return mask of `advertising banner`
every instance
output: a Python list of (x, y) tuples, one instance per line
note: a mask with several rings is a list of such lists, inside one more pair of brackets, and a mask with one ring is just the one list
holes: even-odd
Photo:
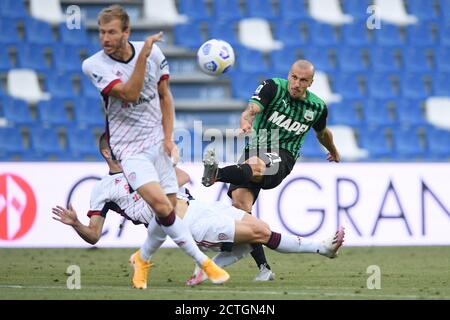
[[(346, 227), (346, 246), (413, 245), (450, 245), (450, 164), (444, 163), (303, 163), (299, 162), (280, 186), (272, 190), (262, 190), (253, 208), (253, 214), (267, 222), (274, 231), (321, 239), (331, 236), (340, 224)], [(83, 241), (72, 228), (52, 219), (51, 207), (58, 205), (65, 206), (71, 202), (81, 222), (88, 225), (89, 219), (86, 215), (89, 209), (90, 193), (95, 183), (109, 171), (105, 163), (0, 163), (0, 247), (86, 247), (91, 246)], [(96, 246), (105, 247), (139, 247), (146, 238), (146, 227), (126, 221), (117, 213), (110, 211), (107, 216), (102, 237)], [(219, 182), (207, 189), (200, 184), (203, 168), (201, 164), (182, 164), (178, 166), (190, 174), (192, 180), (188, 187), (194, 197), (206, 201), (222, 201), (231, 203), (226, 194), (227, 186)], [(173, 242), (167, 241), (165, 246), (172, 246)]]

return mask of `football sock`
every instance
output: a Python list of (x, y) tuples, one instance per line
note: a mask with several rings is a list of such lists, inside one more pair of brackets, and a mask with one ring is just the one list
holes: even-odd
[(156, 221), (156, 219), (152, 219), (149, 224), (147, 230), (147, 237), (145, 241), (141, 247), (140, 254), (141, 252), (141, 258), (146, 261), (149, 261), (154, 252), (156, 252), (166, 239), (166, 234), (159, 225)]
[(175, 211), (172, 211), (168, 216), (163, 218), (157, 217), (156, 219), (159, 224), (166, 234), (170, 236), (175, 243), (187, 254), (193, 258), (200, 266), (209, 258), (199, 249), (194, 240), (183, 220), (176, 217)]
[(266, 246), (270, 248), (279, 252), (286, 253), (317, 253), (324, 247), (320, 241), (309, 240), (309, 239), (296, 236), (283, 234), (272, 232), (269, 240)]
[(252, 250), (251, 254), (256, 263), (258, 268), (262, 267), (260, 266), (262, 265), (266, 266), (269, 270), (271, 269), (267, 261), (263, 248), (261, 244), (252, 244), (252, 246), (253, 250)]
[(238, 261), (244, 257), (252, 250), (251, 246), (245, 244), (243, 245), (238, 245), (234, 246), (232, 251), (230, 252), (221, 252), (215, 256), (214, 256), (212, 260), (220, 267), (225, 267), (230, 265)]
[(241, 164), (239, 165), (232, 165), (222, 168), (218, 169), (217, 181), (229, 183), (237, 185), (248, 183), (253, 175), (252, 167), (248, 164)]

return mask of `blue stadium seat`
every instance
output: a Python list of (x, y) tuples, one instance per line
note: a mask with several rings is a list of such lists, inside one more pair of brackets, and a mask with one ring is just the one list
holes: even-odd
[(238, 20), (244, 17), (243, 13), (241, 11), (238, 0), (217, 0), (213, 2), (213, 13), (214, 13), (213, 17), (215, 21), (220, 20)]
[(72, 81), (72, 76), (70, 73), (54, 72), (50, 72), (46, 74), (45, 82), (47, 90), (51, 95), (52, 98), (59, 98), (70, 99), (75, 98), (76, 94)]
[(410, 73), (408, 72), (401, 77), (400, 76), (401, 86), (401, 92), (403, 97), (407, 99), (426, 99), (430, 94), (427, 92), (424, 80), (424, 75), (421, 73)]
[[(448, 20), (444, 20), (439, 29), (440, 40), (440, 44), (443, 46), (450, 47), (450, 13), (448, 13), (449, 15), (449, 17), (445, 18)], [(450, 11), (447, 6), (447, 10), (444, 11), (446, 12), (450, 12)]]
[(95, 98), (82, 98), (74, 100), (73, 110), (75, 119), (77, 123), (78, 128), (85, 128), (100, 127), (105, 126), (105, 114), (103, 108), (103, 103), (99, 96)]
[(51, 26), (47, 23), (41, 20), (35, 19), (30, 17), (25, 20), (25, 38), (27, 42), (32, 44), (47, 45), (47, 46), (55, 44), (56, 42), (54, 38)]
[(395, 149), (395, 155), (397, 159), (404, 160), (420, 159), (424, 158), (425, 154), (425, 148), (421, 145), (418, 133), (417, 127), (412, 126), (412, 127), (401, 128), (394, 131), (393, 137)]
[(79, 160), (102, 160), (99, 150), (97, 146), (97, 141), (95, 141), (95, 135), (91, 129), (79, 129), (74, 129), (67, 131), (67, 137), (68, 147), (73, 158)]
[(329, 73), (336, 71), (336, 66), (333, 64), (330, 53), (331, 49), (326, 46), (322, 47), (308, 46), (303, 49), (303, 56), (308, 60), (312, 62), (317, 70), (323, 71)]
[(248, 17), (255, 17), (262, 18), (268, 20), (273, 20), (277, 18), (277, 16), (272, 5), (272, 1), (270, 0), (245, 0), (246, 6), (246, 12)]
[(26, 101), (12, 98), (6, 96), (2, 98), (2, 103), (4, 115), (8, 122), (8, 125), (13, 126), (31, 125), (36, 122), (33, 118), (31, 111)]
[(362, 119), (359, 117), (353, 102), (352, 100), (343, 100), (342, 102), (334, 104), (330, 104), (328, 107), (328, 118), (327, 122), (331, 125), (345, 125), (353, 127), (357, 127), (362, 125)]
[(396, 98), (400, 95), (396, 92), (395, 88), (391, 82), (391, 78), (395, 75), (388, 73), (377, 73), (371, 75), (368, 83), (368, 89), (369, 97), (377, 99), (391, 99)]
[(433, 35), (433, 28), (437, 24), (427, 23), (419, 23), (421, 24), (411, 25), (406, 29), (407, 34), (408, 44), (416, 47), (421, 46), (434, 47), (437, 43)]
[(433, 78), (433, 89), (434, 95), (439, 96), (450, 96), (450, 72), (448, 73), (440, 73), (436, 74)]
[(396, 109), (398, 120), (401, 126), (422, 126), (426, 124), (426, 121), (423, 114), (421, 107), (421, 100), (407, 99), (409, 100), (403, 99), (398, 99), (395, 104), (396, 104)]
[(416, 16), (417, 16), (420, 21), (427, 21), (434, 20), (432, 21), (439, 19), (439, 16), (435, 10), (434, 11), (433, 1), (413, 0), (404, 1), (408, 8), (408, 12)]
[(13, 68), (13, 65), (9, 57), (8, 49), (6, 46), (0, 45), (0, 72), (4, 72), (5, 73), (9, 71), (9, 70)]
[(81, 79), (81, 92), (84, 97), (91, 98), (96, 98), (98, 99), (101, 95), (100, 93), (91, 81), (87, 77), (83, 75)]
[(261, 52), (253, 49), (242, 48), (242, 49), (238, 51), (236, 55), (237, 59), (237, 66), (240, 71), (247, 73), (260, 73), (269, 72), (269, 68)]
[(1, 0), (0, 3), (0, 17), (4, 18), (17, 18), (22, 19), (28, 16), (27, 11), (26, 13), (25, 5), (24, 1), (12, 0)]
[(401, 66), (396, 59), (396, 53), (401, 49), (395, 48), (376, 48), (370, 52), (371, 54), (370, 58), (371, 62), (371, 68), (373, 72), (395, 72), (401, 70)]
[(219, 21), (211, 20), (208, 26), (209, 30), (209, 37), (211, 38), (222, 39), (226, 41), (236, 49), (240, 44), (237, 35), (237, 24), (233, 21), (217, 20)]
[(280, 16), (281, 20), (286, 21), (298, 21), (300, 20), (304, 21), (308, 20), (312, 20), (312, 18), (309, 14), (307, 7), (307, 0), (283, 0), (278, 2), (279, 4)]
[(450, 73), (450, 58), (449, 60), (450, 54), (450, 46), (448, 47), (440, 47), (435, 49), (434, 52), (435, 62), (437, 71)]
[(298, 47), (306, 45), (307, 41), (302, 35), (300, 29), (300, 24), (296, 21), (288, 21), (279, 19), (275, 24), (275, 38), (283, 42), (284, 47), (299, 48)]
[(60, 145), (57, 132), (52, 128), (43, 128), (36, 126), (31, 128), (30, 133), (30, 144), (35, 153), (38, 157), (46, 160), (53, 159), (57, 159), (61, 160), (68, 159), (70, 155), (68, 155), (61, 145)]
[(230, 74), (232, 78), (231, 84), (232, 88), (233, 98), (240, 99), (246, 101), (252, 96), (259, 84), (258, 78), (252, 73), (248, 74), (244, 73), (235, 73)]
[(450, 9), (449, 11), (450, 5), (450, 1), (448, 0), (440, 0), (440, 11), (444, 21), (450, 21)]
[(18, 50), (17, 55), (18, 61), (18, 67), (22, 68), (26, 68), (33, 69), (37, 72), (46, 72), (50, 70), (50, 67), (45, 58), (45, 50), (46, 50), (44, 45), (32, 44), (27, 44), (23, 43), (17, 46)]
[(365, 104), (363, 109), (365, 120), (368, 125), (374, 126), (378, 126), (395, 125), (397, 122), (394, 114), (392, 114), (389, 104), (387, 99), (369, 99)]
[(219, 84), (210, 83), (206, 84), (202, 84), (186, 83), (187, 84), (179, 83), (172, 83), (171, 87), (173, 95), (179, 99), (184, 99), (193, 100), (197, 99), (202, 100), (219, 100), (227, 98), (227, 93), (226, 88)]
[(376, 44), (383, 47), (390, 46), (400, 46), (405, 44), (405, 40), (402, 37), (401, 32), (399, 27), (391, 24), (383, 23), (382, 28), (372, 30), (373, 33), (376, 40)]
[(316, 46), (331, 46), (339, 44), (339, 40), (334, 29), (334, 27), (328, 24), (320, 23), (313, 23), (309, 30), (309, 42)]
[(4, 45), (15, 45), (21, 42), (17, 28), (17, 23), (15, 19), (9, 18), (1, 18), (0, 21), (0, 44), (3, 48)]
[(87, 46), (90, 42), (87, 31), (86, 30), (84, 25), (81, 26), (81, 29), (68, 29), (65, 23), (61, 23), (59, 27), (59, 31), (62, 42), (63, 43), (68, 45), (83, 46)]
[[(300, 152), (301, 157), (305, 159), (326, 159), (326, 152), (322, 149), (321, 145), (318, 141), (313, 133), (308, 133), (305, 137), (301, 148), (299, 154)], [(315, 129), (311, 129), (309, 130), (313, 130)]]
[(279, 50), (275, 50), (270, 53), (272, 69), (275, 73), (279, 74), (283, 74), (283, 73), (287, 75), (293, 63), (297, 60), (297, 56), (295, 51), (292, 49), (284, 47), (283, 49)]
[(199, 20), (208, 19), (210, 16), (207, 10), (204, 0), (184, 0), (179, 2), (180, 7), (180, 13), (188, 16), (190, 20)]
[(358, 19), (362, 19), (366, 20), (368, 16), (367, 10), (369, 6), (373, 4), (373, 0), (345, 0), (342, 2), (343, 6), (343, 11), (348, 14), (349, 14)]
[(427, 53), (427, 48), (409, 48), (404, 50), (403, 57), (404, 65), (404, 69), (409, 72), (427, 72), (432, 70), (432, 65), (428, 62)]
[(193, 22), (194, 23), (180, 24), (175, 26), (174, 31), (174, 36), (175, 44), (188, 48), (196, 50), (203, 43), (205, 39), (203, 39), (201, 33), (200, 24)]
[(344, 46), (341, 50), (338, 51), (338, 64), (341, 71), (346, 72), (360, 72), (367, 71), (367, 67), (364, 62), (363, 55), (363, 51), (361, 47)]
[(42, 127), (47, 128), (63, 127), (72, 124), (72, 121), (69, 119), (64, 100), (62, 99), (54, 98), (49, 101), (42, 101), (37, 104), (37, 107), (39, 116), (39, 120)]
[(386, 128), (382, 126), (376, 127), (365, 129), (359, 131), (360, 141), (359, 145), (368, 151), (372, 159), (388, 159), (393, 157), (393, 152), (392, 148), (389, 143), (385, 132)]
[(33, 152), (26, 148), (24, 140), (21, 133), (17, 128), (9, 127), (0, 127), (0, 159), (5, 160), (33, 160)]
[(364, 93), (361, 89), (359, 82), (359, 75), (356, 73), (342, 73), (334, 80), (334, 91), (342, 95), (344, 99), (359, 99), (365, 97)]
[(52, 63), (55, 70), (62, 72), (81, 72), (82, 68), (82, 62), (80, 56), (80, 46), (64, 45), (59, 44), (52, 47)]
[(425, 138), (430, 158), (436, 160), (448, 160), (450, 156), (450, 133), (449, 131), (430, 126), (428, 126), (426, 130), (426, 134)]
[(353, 46), (370, 46), (372, 43), (368, 31), (366, 24), (366, 20), (359, 20), (351, 24), (347, 24), (342, 26), (342, 43), (346, 45)]

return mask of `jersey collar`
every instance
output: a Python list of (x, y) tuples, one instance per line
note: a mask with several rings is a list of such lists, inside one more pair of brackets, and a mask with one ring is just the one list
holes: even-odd
[(107, 56), (109, 57), (113, 60), (117, 62), (127, 64), (131, 61), (132, 61), (135, 56), (136, 51), (132, 43), (130, 42), (128, 42), (130, 45), (132, 49), (132, 53), (131, 57), (127, 60), (126, 61), (117, 59), (109, 55)]

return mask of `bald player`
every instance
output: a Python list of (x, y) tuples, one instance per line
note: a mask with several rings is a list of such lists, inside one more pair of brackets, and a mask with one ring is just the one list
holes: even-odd
[[(243, 134), (251, 134), (251, 142), (246, 146), (238, 164), (219, 169), (215, 155), (215, 151), (211, 149), (206, 151), (204, 159), (204, 171), (202, 179), (202, 184), (208, 187), (217, 182), (231, 183), (227, 194), (232, 198), (233, 205), (238, 208), (250, 213), (261, 189), (273, 189), (279, 185), (291, 171), (298, 157), (301, 146), (308, 131), (313, 128), (319, 141), (328, 151), (327, 161), (340, 162), (340, 155), (334, 143), (332, 134), (326, 125), (328, 110), (324, 101), (307, 89), (312, 85), (315, 71), (312, 63), (306, 60), (297, 60), (291, 67), (287, 79), (274, 78), (263, 81), (256, 89), (240, 119), (240, 129)], [(253, 246), (252, 256), (257, 264), (259, 272), (254, 280), (258, 281), (274, 280), (274, 275), (266, 259), (262, 246), (258, 244)]]

